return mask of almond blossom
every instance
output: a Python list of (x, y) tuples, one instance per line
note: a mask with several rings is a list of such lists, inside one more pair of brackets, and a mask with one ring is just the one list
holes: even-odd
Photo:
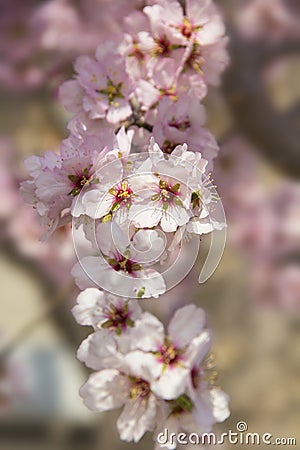
[(111, 182), (107, 184), (97, 186), (93, 189), (83, 194), (82, 200), (83, 210), (86, 215), (92, 218), (98, 219), (102, 219), (105, 221), (110, 220), (113, 218), (115, 222), (121, 224), (128, 219), (129, 211), (130, 208), (135, 199), (136, 195), (133, 190), (129, 181), (126, 178), (121, 181), (117, 181), (112, 187)]
[[(133, 89), (132, 81), (127, 74), (124, 60), (118, 52), (113, 43), (106, 43), (106, 45), (98, 47), (95, 60), (87, 56), (82, 56), (77, 59), (75, 64), (75, 68), (77, 75), (75, 80), (69, 81), (62, 85), (60, 93), (60, 97), (63, 105), (73, 113), (78, 113), (82, 110), (88, 113), (90, 119), (101, 119), (105, 118), (110, 123), (115, 124), (129, 117), (131, 113), (131, 108), (129, 99)], [(73, 90), (78, 94), (74, 97)]]
[(186, 96), (190, 99), (194, 97), (201, 101), (205, 96), (207, 92), (206, 86), (200, 76), (192, 77), (188, 76), (182, 72), (183, 59), (178, 65), (175, 60), (170, 57), (157, 61), (153, 67), (151, 78), (148, 80), (142, 79), (137, 83), (136, 94), (141, 106), (142, 110), (147, 110), (152, 107), (156, 107), (159, 101), (164, 98), (168, 98), (175, 102), (177, 101), (180, 96)]
[[(81, 8), (93, 26), (99, 19), (106, 31), (107, 9), (123, 20), (114, 21), (112, 41), (106, 42), (101, 39), (94, 58), (88, 55), (79, 56), (75, 63), (75, 77), (61, 85), (59, 95), (62, 103), (73, 116), (67, 125), (71, 135), (63, 141), (59, 151), (28, 158), (26, 164), (31, 179), (22, 183), (22, 191), (25, 198), (37, 211), (49, 234), (72, 219), (73, 242), (78, 261), (70, 272), (81, 292), (72, 310), (75, 319), (80, 325), (92, 327), (92, 332), (80, 345), (76, 357), (94, 372), (79, 392), (84, 402), (93, 412), (124, 408), (116, 424), (122, 440), (138, 442), (147, 431), (157, 433), (163, 425), (171, 428), (203, 432), (228, 416), (228, 398), (223, 392), (210, 385), (206, 372), (206, 358), (211, 346), (211, 332), (208, 328), (204, 311), (192, 304), (176, 310), (166, 329), (159, 319), (141, 308), (141, 299), (157, 298), (181, 280), (190, 271), (198, 253), (200, 235), (225, 228), (225, 218), (212, 213), (219, 200), (207, 175), (218, 152), (218, 146), (213, 136), (204, 128), (206, 118), (205, 109), (199, 102), (208, 94), (208, 84), (216, 84), (227, 62), (226, 41), (223, 22), (211, 0), (186, 0), (184, 8), (178, 0), (124, 0), (117, 6), (107, 0), (104, 15), (94, 7), (93, 0), (87, 0)], [(63, 17), (56, 30), (51, 27), (52, 15), (70, 6), (56, 0), (37, 15), (47, 25), (47, 10), (51, 13), (43, 38), (43, 46), (54, 48), (65, 22)], [(71, 20), (64, 47), (71, 49), (73, 28)]]
[(158, 106), (157, 119), (154, 125), (153, 131), (153, 135), (156, 141), (163, 151), (167, 153), (171, 153), (177, 145), (186, 143), (191, 151), (201, 152), (202, 156), (211, 163), (213, 159), (217, 156), (219, 148), (215, 138), (203, 126), (206, 119), (206, 115), (204, 107), (195, 99), (190, 99), (187, 97), (180, 97), (177, 102), (173, 102), (169, 99), (165, 98), (161, 100)]
[(73, 307), (72, 312), (77, 322), (82, 325), (93, 326), (95, 330), (100, 329), (105, 329), (111, 332), (115, 332), (118, 334), (124, 333), (128, 327), (134, 326), (135, 320), (141, 317), (142, 311), (137, 301), (133, 300), (125, 299), (122, 297), (117, 297), (103, 291), (94, 288), (90, 288), (81, 292), (77, 299), (77, 304)]
[(179, 40), (180, 43), (184, 44), (191, 39), (197, 39), (203, 45), (211, 44), (223, 35), (225, 31), (224, 25), (221, 17), (217, 12), (216, 8), (212, 1), (194, 0), (186, 0), (185, 11), (177, 0), (165, 1), (167, 0), (159, 0), (158, 5), (148, 6), (144, 10), (150, 18), (153, 27), (167, 26), (173, 38)]
[[(91, 375), (88, 381), (80, 391), (86, 405), (93, 411), (104, 411), (119, 408), (125, 404), (125, 408), (117, 424), (121, 439), (128, 441), (138, 441), (147, 430), (159, 432), (163, 424), (168, 430), (177, 432), (183, 430), (202, 433), (211, 430), (213, 424), (225, 420), (228, 416), (228, 398), (224, 392), (210, 385), (207, 379), (205, 358), (210, 347), (210, 333), (205, 327), (205, 316), (202, 310), (192, 304), (178, 310), (172, 318), (168, 327), (168, 335), (165, 336), (163, 325), (151, 314), (146, 312), (136, 319), (129, 331), (121, 334), (112, 331), (113, 335), (102, 336), (109, 331), (103, 330), (95, 332), (83, 342), (78, 353), (79, 359), (97, 372)], [(105, 348), (99, 343), (106, 343)], [(130, 418), (128, 413), (132, 407)]]
[[(25, 163), (31, 179), (22, 183), (22, 192), (27, 201), (35, 207), (50, 232), (56, 228), (71, 220), (71, 211), (76, 215), (82, 214), (80, 203), (77, 198), (82, 190), (90, 188), (101, 182), (106, 183), (110, 180), (122, 178), (123, 168), (117, 155), (121, 154), (121, 149), (112, 149), (114, 140), (116, 146), (122, 147), (124, 153), (129, 152), (132, 135), (120, 130), (117, 136), (113, 139), (108, 129), (101, 137), (88, 134), (82, 127), (81, 133), (71, 135), (62, 142), (59, 154), (49, 151), (42, 157), (33, 156), (28, 158)], [(97, 171), (113, 160), (116, 161), (113, 175), (102, 170), (100, 178)], [(111, 141), (111, 149), (104, 145)]]
[(171, 320), (165, 333), (163, 325), (155, 316), (145, 313), (142, 319), (137, 321), (132, 331), (132, 336), (133, 346), (138, 349), (127, 354), (126, 359), (133, 367), (147, 366), (151, 372), (152, 376), (152, 390), (159, 396), (167, 400), (175, 399), (185, 392), (189, 382), (190, 373), (195, 364), (206, 355), (210, 347), (211, 337), (211, 333), (205, 326), (205, 313), (194, 305), (188, 305), (188, 306), (178, 309)]
[[(208, 189), (202, 183), (202, 178), (207, 166), (207, 161), (201, 157), (200, 153), (195, 153), (188, 150), (186, 145), (176, 147), (170, 156), (165, 154), (152, 138), (149, 148), (149, 159), (137, 170), (135, 175), (144, 172), (144, 176), (136, 176), (132, 177), (131, 184), (134, 190), (138, 195), (129, 211), (129, 217), (133, 224), (138, 228), (158, 226), (158, 223), (165, 232), (175, 232), (178, 228), (187, 224), (195, 217), (203, 218), (202, 204), (206, 202), (203, 193)], [(199, 196), (197, 204), (200, 208), (194, 208), (196, 200), (195, 195)], [(201, 202), (200, 199), (200, 186), (201, 188)]]
[(139, 373), (130, 369), (125, 364), (122, 370), (106, 369), (95, 373), (91, 375), (87, 383), (81, 388), (80, 393), (86, 406), (93, 411), (106, 411), (123, 407), (123, 410), (117, 421), (117, 426), (121, 439), (128, 442), (138, 442), (146, 431), (153, 431), (157, 420), (162, 411), (161, 401), (152, 393), (147, 370), (141, 370)]
[(225, 29), (222, 19), (212, 1), (187, 0), (184, 12), (178, 0), (173, 0), (169, 1), (161, 0), (158, 5), (148, 6), (144, 10), (149, 17), (154, 32), (162, 27), (168, 27), (168, 38), (172, 41), (178, 42), (187, 48), (186, 56), (183, 68), (189, 71), (189, 67), (209, 84), (217, 84), (219, 80), (219, 76), (226, 66), (228, 62), (228, 58), (226, 48), (227, 40), (224, 36)]
[(79, 324), (87, 326), (93, 326), (95, 332), (88, 336), (81, 344), (78, 350), (77, 355), (78, 359), (94, 370), (98, 370), (109, 367), (119, 368), (123, 360), (123, 353), (129, 350), (131, 345), (131, 332), (137, 320), (143, 318), (143, 312), (137, 300), (120, 297), (111, 294), (94, 288), (88, 288), (79, 294), (76, 305), (72, 309), (73, 316)]
[(153, 74), (150, 80), (140, 79), (137, 85), (136, 92), (138, 99), (142, 105), (142, 108), (146, 110), (156, 104), (159, 100), (165, 96), (170, 98), (175, 101), (178, 97), (179, 92), (177, 89), (176, 83), (179, 73), (176, 73), (176, 62), (171, 58), (165, 58), (162, 60), (157, 62), (153, 70)]
[(99, 252), (98, 256), (85, 256), (73, 268), (72, 273), (78, 286), (82, 289), (95, 286), (95, 284), (115, 294), (130, 297), (157, 297), (163, 293), (166, 288), (164, 280), (161, 274), (151, 267), (158, 261), (164, 250), (164, 241), (155, 230), (138, 230), (130, 239), (126, 234), (115, 222), (97, 223), (95, 232), (96, 242), (99, 248)]
[(177, 227), (183, 225), (188, 222), (191, 216), (189, 209), (190, 203), (190, 192), (187, 183), (189, 173), (187, 169), (178, 163), (177, 158), (171, 156), (167, 160), (164, 154), (152, 139), (149, 149), (149, 153), (151, 162), (151, 173), (148, 172), (147, 177), (133, 177), (132, 184), (139, 193), (138, 198), (129, 210), (129, 216), (135, 226), (139, 228), (148, 227), (152, 227), (160, 224), (163, 230), (167, 232), (171, 232), (176, 231)]

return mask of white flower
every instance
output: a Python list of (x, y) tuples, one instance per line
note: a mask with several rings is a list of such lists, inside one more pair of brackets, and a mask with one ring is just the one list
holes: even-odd
[(122, 370), (108, 369), (97, 372), (91, 375), (87, 383), (80, 389), (80, 394), (83, 399), (86, 406), (93, 411), (106, 411), (124, 406), (123, 410), (117, 421), (117, 426), (121, 439), (128, 442), (138, 442), (145, 432), (154, 430), (161, 408), (160, 402), (152, 392), (147, 372), (141, 370), (139, 373), (131, 371), (125, 364)]
[[(87, 188), (83, 189), (71, 211), (73, 217), (78, 217), (81, 215), (87, 215), (93, 218), (101, 218), (111, 212), (111, 214), (119, 209), (123, 211), (122, 206), (129, 206), (133, 196), (131, 191), (125, 181), (119, 184), (119, 180), (123, 180), (123, 158), (125, 158), (130, 154), (132, 139), (134, 134), (132, 130), (126, 132), (123, 126), (116, 135), (111, 136), (109, 132), (103, 133), (103, 139), (110, 150), (105, 162), (99, 169), (95, 175), (102, 182), (95, 183)], [(107, 196), (114, 190), (114, 195)]]
[(115, 222), (99, 223), (96, 229), (96, 241), (99, 247), (101, 254), (98, 256), (87, 256), (74, 266), (72, 273), (78, 286), (82, 289), (97, 285), (112, 293), (128, 297), (156, 297), (165, 292), (166, 287), (162, 275), (155, 270), (149, 267), (158, 261), (164, 250), (164, 241), (155, 230), (138, 230), (131, 239)]
[[(187, 223), (191, 217), (190, 208), (190, 203), (191, 193), (188, 186), (188, 179), (193, 168), (193, 165), (185, 165), (179, 158), (165, 155), (153, 140), (151, 140), (149, 151), (149, 159), (151, 162), (151, 172), (145, 173), (150, 162), (146, 161), (139, 169), (136, 174), (132, 179), (131, 183), (138, 195), (134, 205), (130, 208), (129, 217), (135, 226), (139, 228), (152, 227), (160, 225), (163, 230), (167, 232), (174, 232), (178, 227)], [(145, 170), (144, 177), (141, 169)]]
[(73, 307), (72, 312), (76, 320), (79, 324), (93, 326), (95, 330), (102, 328), (115, 333), (120, 334), (126, 331), (128, 327), (134, 326), (135, 320), (141, 317), (142, 311), (140, 306), (137, 300), (130, 300), (110, 294), (94, 288), (88, 288), (79, 294), (77, 300), (77, 304)]
[(152, 375), (152, 390), (160, 397), (167, 400), (175, 399), (185, 392), (190, 377), (190, 373), (196, 361), (201, 360), (206, 354), (210, 345), (211, 335), (209, 330), (205, 328), (205, 313), (194, 305), (189, 305), (176, 311), (168, 326), (167, 334), (165, 334), (163, 325), (155, 316), (145, 313), (141, 319), (137, 321), (131, 334), (134, 347), (140, 349), (129, 353), (125, 357), (129, 364), (136, 369), (147, 366)]
[(113, 218), (115, 222), (121, 224), (128, 219), (129, 209), (134, 201), (135, 195), (128, 180), (126, 179), (117, 182), (114, 186), (110, 183), (106, 185), (100, 185), (95, 189), (89, 191), (83, 195), (82, 202), (84, 208), (84, 212), (90, 217), (96, 219), (103, 219), (107, 220)]

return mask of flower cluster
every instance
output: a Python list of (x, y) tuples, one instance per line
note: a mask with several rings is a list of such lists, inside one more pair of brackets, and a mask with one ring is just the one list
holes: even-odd
[(95, 58), (80, 55), (75, 62), (76, 76), (62, 85), (60, 95), (63, 105), (74, 114), (68, 125), (70, 135), (62, 142), (59, 152), (48, 152), (42, 157), (32, 156), (25, 162), (31, 178), (22, 183), (21, 189), (25, 198), (37, 211), (47, 229), (46, 237), (72, 220), (73, 239), (78, 260), (71, 272), (81, 292), (72, 313), (80, 324), (92, 326), (95, 331), (81, 344), (77, 357), (95, 372), (80, 391), (86, 405), (93, 410), (102, 411), (125, 406), (117, 424), (122, 440), (137, 442), (146, 431), (159, 432), (162, 424), (186, 430), (193, 426), (200, 432), (208, 431), (214, 423), (225, 419), (228, 415), (227, 396), (220, 390), (210, 386), (205, 359), (210, 347), (211, 332), (206, 328), (204, 312), (193, 304), (177, 310), (170, 322), (167, 331), (155, 316), (142, 310), (137, 299), (158, 297), (176, 285), (189, 273), (197, 256), (200, 236), (225, 227), (225, 217), (216, 214), (219, 199), (207, 175), (218, 152), (216, 140), (205, 128), (205, 108), (200, 102), (207, 93), (207, 85), (218, 83), (220, 75), (227, 62), (226, 41), (223, 22), (212, 1), (187, 0), (184, 9), (177, 0), (168, 1), (158, 0), (127, 14), (121, 28), (127, 31), (98, 46)]
[[(99, 180), (96, 175), (98, 170), (112, 160), (118, 160), (119, 149), (121, 146), (126, 155), (130, 148), (130, 133), (126, 134), (121, 130), (116, 136), (108, 130), (100, 135), (93, 135), (87, 134), (83, 123), (77, 123), (74, 131), (67, 139), (62, 142), (60, 153), (48, 152), (42, 157), (33, 156), (28, 158), (25, 163), (31, 179), (21, 184), (21, 189), (27, 202), (35, 206), (44, 224), (48, 226), (50, 232), (56, 228), (70, 221), (72, 209), (78, 195), (85, 186), (89, 186), (99, 183), (108, 183), (108, 180), (112, 180), (112, 174), (108, 173), (103, 175), (103, 179)], [(115, 173), (116, 179), (118, 181), (120, 173)], [(122, 166), (120, 161), (119, 166), (121, 171)]]
[(213, 220), (212, 211), (216, 200), (205, 175), (207, 161), (200, 154), (189, 151), (186, 145), (178, 145), (171, 155), (165, 154), (152, 138), (147, 153), (130, 154), (132, 133), (121, 129), (116, 136), (108, 132), (99, 137), (87, 134), (82, 127), (80, 133), (72, 134), (62, 143), (60, 154), (47, 152), (44, 157), (30, 157), (26, 163), (32, 179), (22, 183), (22, 190), (28, 201), (35, 206), (44, 223), (48, 225), (48, 234), (73, 219), (76, 228), (81, 231), (89, 249), (75, 266), (72, 272), (79, 287), (84, 288), (97, 285), (118, 295), (126, 295), (130, 297), (157, 297), (179, 281), (169, 275), (168, 286), (163, 273), (170, 267), (169, 261), (171, 253), (179, 254), (184, 240), (208, 233), (225, 225)]
[(177, 145), (187, 143), (192, 151), (201, 151), (209, 162), (209, 166), (218, 153), (218, 146), (214, 138), (203, 126), (205, 122), (205, 109), (199, 102), (206, 96), (208, 84), (218, 84), (220, 76), (227, 63), (228, 58), (226, 50), (227, 39), (224, 35), (224, 25), (212, 1), (187, 0), (185, 11), (177, 0), (156, 2), (140, 11), (135, 11), (127, 16), (124, 22), (126, 31), (121, 41), (104, 43), (97, 49), (95, 59), (87, 56), (79, 57), (75, 63), (76, 79), (65, 82), (60, 89), (60, 97), (64, 106), (77, 117), (83, 119), (89, 129), (101, 131), (108, 123), (117, 129), (122, 125), (135, 127), (139, 129), (134, 142), (141, 147), (147, 146), (150, 132), (165, 153), (171, 153)]
[(138, 442), (146, 431), (158, 432), (164, 428), (188, 431), (192, 429), (201, 433), (210, 431), (213, 424), (225, 420), (228, 416), (228, 399), (225, 393), (218, 388), (211, 385), (207, 361), (207, 357), (211, 344), (211, 331), (206, 328), (204, 311), (191, 304), (177, 310), (170, 322), (166, 330), (161, 322), (149, 312), (143, 312), (138, 301), (114, 296), (90, 287), (80, 294), (72, 313), (79, 324), (92, 326), (95, 330), (81, 345), (78, 351), (78, 358), (95, 371), (79, 392), (85, 403), (92, 411), (104, 411), (124, 407), (117, 422), (117, 426), (122, 440)]

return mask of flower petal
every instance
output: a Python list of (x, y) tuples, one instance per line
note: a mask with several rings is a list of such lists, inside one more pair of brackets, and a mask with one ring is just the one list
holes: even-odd
[(177, 310), (174, 315), (169, 324), (168, 329), (169, 336), (171, 337), (173, 342), (179, 347), (183, 347), (190, 343), (192, 339), (199, 335), (202, 332), (205, 325), (205, 320), (206, 320), (204, 311), (192, 304), (191, 304)]
[(118, 408), (122, 406), (126, 400), (126, 396), (129, 390), (129, 381), (127, 377), (123, 375), (118, 371), (113, 369), (106, 369), (91, 375), (86, 383), (80, 388), (80, 395), (83, 399), (85, 405), (92, 411), (106, 411)]
[(77, 304), (72, 309), (72, 313), (75, 319), (79, 324), (84, 325), (95, 325), (95, 319), (101, 312), (97, 306), (98, 303), (105, 301), (105, 296), (104, 292), (94, 288), (88, 288), (79, 294), (77, 298)]
[(128, 442), (132, 441), (137, 442), (139, 441), (146, 431), (153, 431), (155, 425), (156, 409), (156, 400), (154, 396), (150, 395), (150, 398), (142, 400), (138, 398), (127, 402), (117, 422), (117, 426), (121, 439)]

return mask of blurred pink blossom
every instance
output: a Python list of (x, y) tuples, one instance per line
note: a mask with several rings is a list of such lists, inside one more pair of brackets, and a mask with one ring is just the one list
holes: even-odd
[(237, 20), (238, 26), (242, 34), (247, 38), (256, 41), (266, 40), (270, 42), (278, 42), (283, 39), (297, 37), (299, 37), (299, 18), (290, 6), (290, 2), (287, 0), (249, 0), (243, 3), (238, 11)]

